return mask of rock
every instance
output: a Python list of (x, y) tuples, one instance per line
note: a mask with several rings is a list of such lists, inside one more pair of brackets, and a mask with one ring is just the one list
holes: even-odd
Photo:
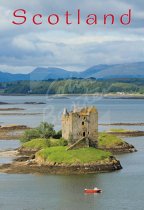
[(32, 160), (35, 159), (35, 154), (33, 154), (28, 158)]
[(98, 148), (106, 151), (109, 151), (113, 154), (117, 154), (128, 153), (137, 152), (137, 151), (133, 145), (129, 144), (126, 142), (125, 141), (122, 145), (116, 146), (112, 148), (100, 147)]
[(14, 130), (23, 130), (28, 129), (30, 128), (24, 125), (20, 125), (10, 124), (11, 125), (6, 125), (0, 126), (0, 130), (7, 130), (5, 131), (9, 130), (7, 131)]
[(38, 149), (29, 149), (22, 146), (23, 147), (19, 148), (18, 152), (22, 155), (28, 155), (26, 156), (35, 155), (36, 152), (38, 152)]
[(15, 158), (14, 161), (21, 162), (27, 161), (29, 158), (29, 156), (20, 156), (22, 157)]
[(0, 170), (1, 172), (10, 173), (19, 173), (23, 174), (32, 173), (36, 173), (59, 174), (63, 174), (67, 175), (74, 174), (89, 174), (102, 172), (106, 172), (118, 170), (122, 169), (121, 165), (119, 161), (114, 162), (110, 162), (106, 164), (97, 164), (99, 163), (93, 164), (87, 164), (87, 166), (81, 165), (69, 165), (51, 164), (47, 165), (39, 164), (32, 160), (28, 160), (23, 162), (15, 162), (11, 164), (2, 164), (4, 165), (0, 166)]

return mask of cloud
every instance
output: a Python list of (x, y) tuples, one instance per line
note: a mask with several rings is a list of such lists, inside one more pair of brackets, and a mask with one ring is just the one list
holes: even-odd
[[(121, 63), (137, 61), (143, 61), (144, 54), (143, 45), (144, 40), (143, 36), (144, 30), (144, 15), (143, 11), (144, 3), (142, 0), (135, 1), (133, 0), (129, 1), (123, 0), (97, 0), (99, 1), (91, 0), (87, 0), (79, 1), (75, 0), (71, 1), (63, 0), (47, 0), (49, 1), (41, 0), (35, 0), (27, 1), (23, 0), (19, 1), (15, 0), (1, 0), (1, 4), (0, 9), (1, 13), (0, 22), (1, 37), (0, 42), (0, 70), (7, 71), (24, 73), (24, 69), (27, 72), (38, 66), (52, 66), (65, 68), (71, 70), (81, 70), (90, 66), (102, 63)], [(103, 14), (112, 12), (112, 13), (116, 14), (116, 17), (128, 11), (131, 7), (133, 14), (133, 19), (132, 24), (128, 27), (121, 26), (118, 22), (113, 26), (109, 25), (104, 27), (102, 23)], [(67, 27), (63, 18), (63, 20), (60, 25), (53, 27), (49, 26), (46, 22), (46, 18), (50, 13), (57, 12), (62, 19), (66, 10), (69, 10), (72, 14), (71, 19), (74, 24)], [(95, 26), (87, 26), (84, 22), (80, 25), (75, 24), (76, 20), (77, 9), (81, 9), (83, 20), (90, 13), (97, 13), (99, 20), (99, 24)], [(28, 23), (22, 26), (15, 26), (11, 24), (13, 11), (18, 8), (22, 8), (28, 11), (27, 17)], [(44, 25), (39, 26), (34, 26), (31, 22), (32, 15), (38, 12), (43, 14)]]

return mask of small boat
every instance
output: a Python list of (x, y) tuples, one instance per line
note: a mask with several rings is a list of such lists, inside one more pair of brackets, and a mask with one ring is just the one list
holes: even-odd
[(96, 186), (94, 189), (85, 189), (84, 192), (85, 193), (89, 194), (100, 193), (102, 192), (102, 190), (97, 188)]

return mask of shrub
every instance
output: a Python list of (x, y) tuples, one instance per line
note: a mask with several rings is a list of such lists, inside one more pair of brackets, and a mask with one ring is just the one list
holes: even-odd
[(58, 133), (57, 131), (53, 137), (57, 139), (60, 139), (62, 136), (62, 130), (59, 130)]
[(68, 141), (62, 138), (59, 140), (59, 146), (67, 146), (68, 145)]
[(50, 124), (46, 122), (42, 122), (38, 128), (37, 128), (39, 132), (39, 134), (40, 136), (38, 137), (42, 138), (46, 138), (47, 139), (51, 137), (54, 137), (55, 133), (54, 126), (53, 124)]
[[(46, 122), (42, 122), (38, 127), (33, 129), (28, 130), (27, 129), (24, 133), (22, 138), (21, 139), (22, 142), (26, 142), (31, 140), (33, 139), (40, 138), (49, 139), (50, 137), (54, 137), (56, 134), (55, 130), (54, 129), (54, 125), (50, 124)], [(59, 135), (61, 134), (59, 133), (57, 134)]]

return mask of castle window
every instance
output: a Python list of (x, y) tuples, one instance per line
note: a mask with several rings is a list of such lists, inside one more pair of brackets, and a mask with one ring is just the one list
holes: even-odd
[(85, 137), (85, 132), (83, 132), (83, 137)]
[(82, 125), (84, 125), (84, 122), (82, 122)]

